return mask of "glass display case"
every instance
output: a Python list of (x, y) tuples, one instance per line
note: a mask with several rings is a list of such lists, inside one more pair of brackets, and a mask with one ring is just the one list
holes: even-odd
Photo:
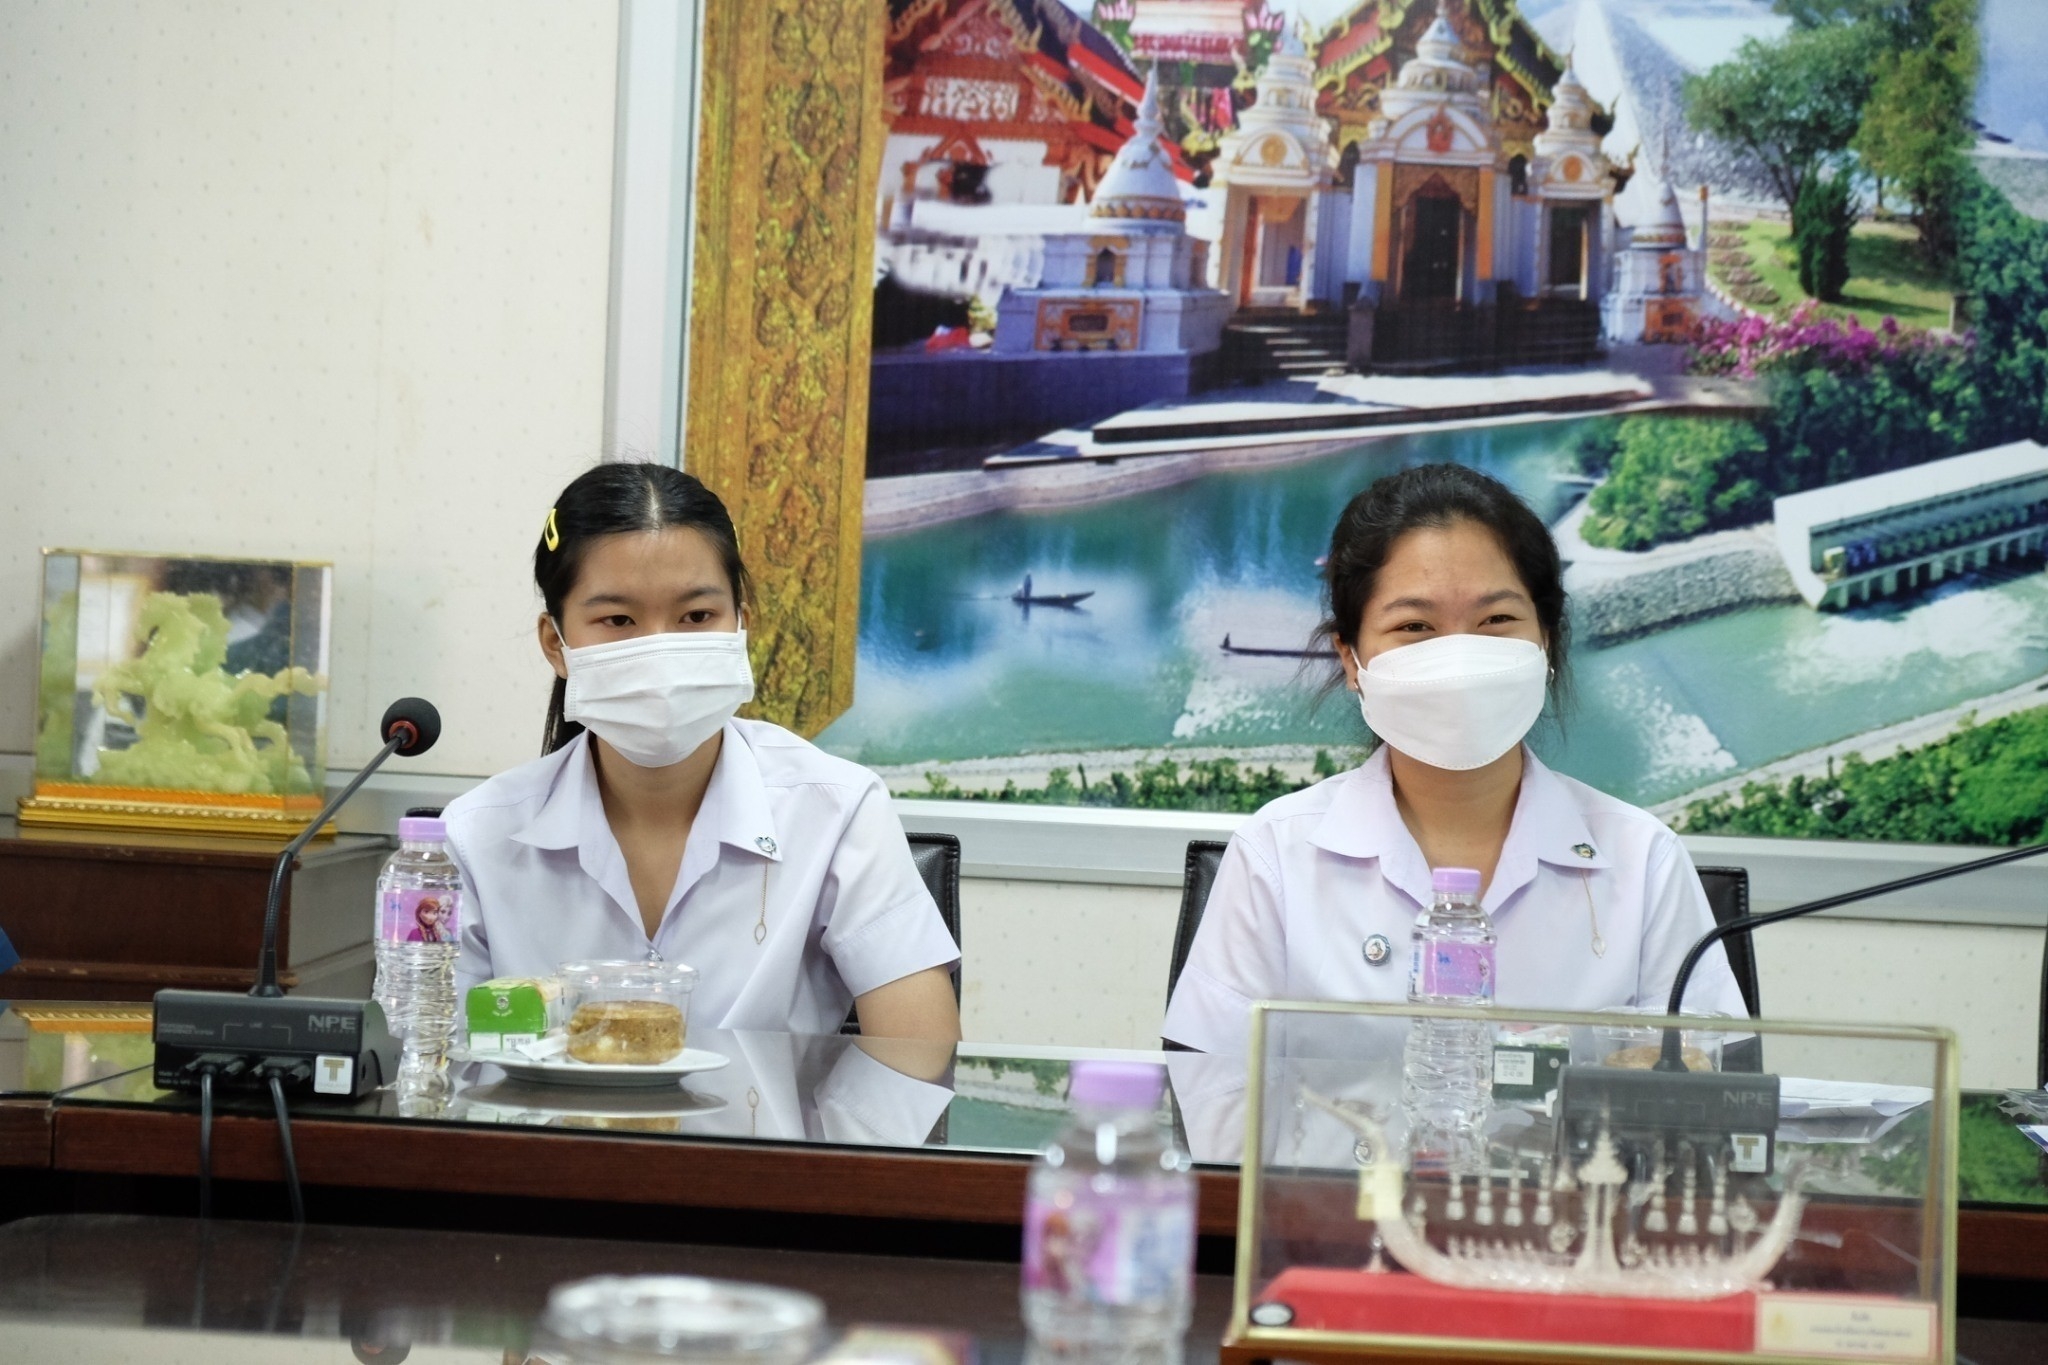
[[(1955, 1038), (1944, 1030), (1687, 1019), (1665, 1048), (1659, 1020), (1629, 1019), (1650, 1038), (1616, 1040), (1613, 1015), (1364, 1005), (1263, 1003), (1253, 1018), (1244, 1161), (1232, 1322), (1223, 1361), (1642, 1359), (1800, 1362), (1953, 1361), (1958, 1087)], [(1702, 1026), (1716, 1030), (1715, 1048), (1699, 1047)]]
[(332, 566), (322, 563), (45, 550), (34, 791), (20, 806), (22, 824), (290, 837), (316, 813), (324, 797)]

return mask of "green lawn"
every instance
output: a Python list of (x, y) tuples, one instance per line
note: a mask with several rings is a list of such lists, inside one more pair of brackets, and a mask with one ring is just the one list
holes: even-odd
[[(1859, 222), (1850, 242), (1850, 276), (1839, 311), (1853, 314), (1863, 325), (1875, 329), (1888, 314), (1907, 327), (1940, 328), (1948, 326), (1952, 294), (1947, 281), (1928, 268), (1918, 255), (1916, 233), (1912, 228), (1895, 223)], [(1805, 297), (1799, 285), (1788, 222), (1761, 219), (1742, 224), (1715, 224), (1715, 232), (1740, 231), (1752, 259), (1752, 270), (1781, 296), (1781, 308), (1790, 308)]]

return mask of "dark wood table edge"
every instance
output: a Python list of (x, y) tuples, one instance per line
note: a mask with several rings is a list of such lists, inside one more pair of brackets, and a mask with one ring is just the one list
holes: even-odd
[(47, 1097), (0, 1097), (0, 1167), (13, 1168), (49, 1169), (53, 1161), (54, 1131), (53, 1108)]
[[(558, 1130), (296, 1116), (291, 1127), (299, 1172), (305, 1184), (478, 1194), (526, 1195), (552, 1199), (1013, 1226), (1020, 1222), (1030, 1161), (1022, 1155), (580, 1133)], [(198, 1118), (191, 1111), (112, 1106), (57, 1104), (50, 1163), (59, 1172), (196, 1177)], [(275, 1121), (245, 1113), (216, 1118), (212, 1172), (221, 1179), (276, 1182), (284, 1175)], [(1237, 1173), (1210, 1167), (1199, 1172), (1199, 1229), (1204, 1234), (1232, 1236), (1237, 1223)]]
[[(1020, 1223), (1030, 1160), (1022, 1155), (929, 1149), (894, 1149), (730, 1139), (700, 1139), (326, 1116), (295, 1114), (292, 1127), (301, 1180), (314, 1186), (562, 1199), (601, 1203), (1009, 1226)], [(198, 1118), (191, 1110), (44, 1101), (0, 1101), (0, 1164), (41, 1165), (77, 1174), (196, 1177)], [(1958, 1211), (1958, 1275), (2048, 1282), (2048, 1208), (1965, 1206)], [(216, 1119), (213, 1173), (221, 1179), (278, 1182), (284, 1175), (276, 1124), (267, 1117), (238, 1113)], [(1235, 1237), (1238, 1216), (1240, 1176), (1227, 1168), (1198, 1167), (1198, 1229), (1205, 1236)]]

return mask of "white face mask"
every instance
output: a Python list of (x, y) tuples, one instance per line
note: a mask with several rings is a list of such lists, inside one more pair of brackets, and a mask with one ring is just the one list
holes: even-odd
[(579, 648), (562, 647), (568, 672), (563, 717), (579, 722), (632, 763), (649, 768), (665, 767), (681, 761), (713, 736), (755, 692), (747, 654), (745, 630), (734, 632), (667, 632)]
[(1436, 768), (1461, 771), (1479, 768), (1495, 761), (1521, 741), (1542, 712), (1548, 672), (1547, 657), (1541, 646), (1521, 639), (1455, 633), (1388, 650), (1373, 657), (1358, 676), (1362, 715), (1377, 737), (1405, 755)]

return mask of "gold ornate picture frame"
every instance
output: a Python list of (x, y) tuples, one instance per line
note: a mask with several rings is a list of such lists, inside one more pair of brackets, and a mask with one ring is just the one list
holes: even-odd
[(758, 682), (754, 713), (813, 736), (852, 702), (857, 638), (872, 295), (872, 201), (885, 135), (880, 94), (886, 7), (871, 0), (705, 0), (700, 64), (702, 72), (684, 441), (687, 467), (722, 497), (732, 511), (757, 589), (751, 629)]

